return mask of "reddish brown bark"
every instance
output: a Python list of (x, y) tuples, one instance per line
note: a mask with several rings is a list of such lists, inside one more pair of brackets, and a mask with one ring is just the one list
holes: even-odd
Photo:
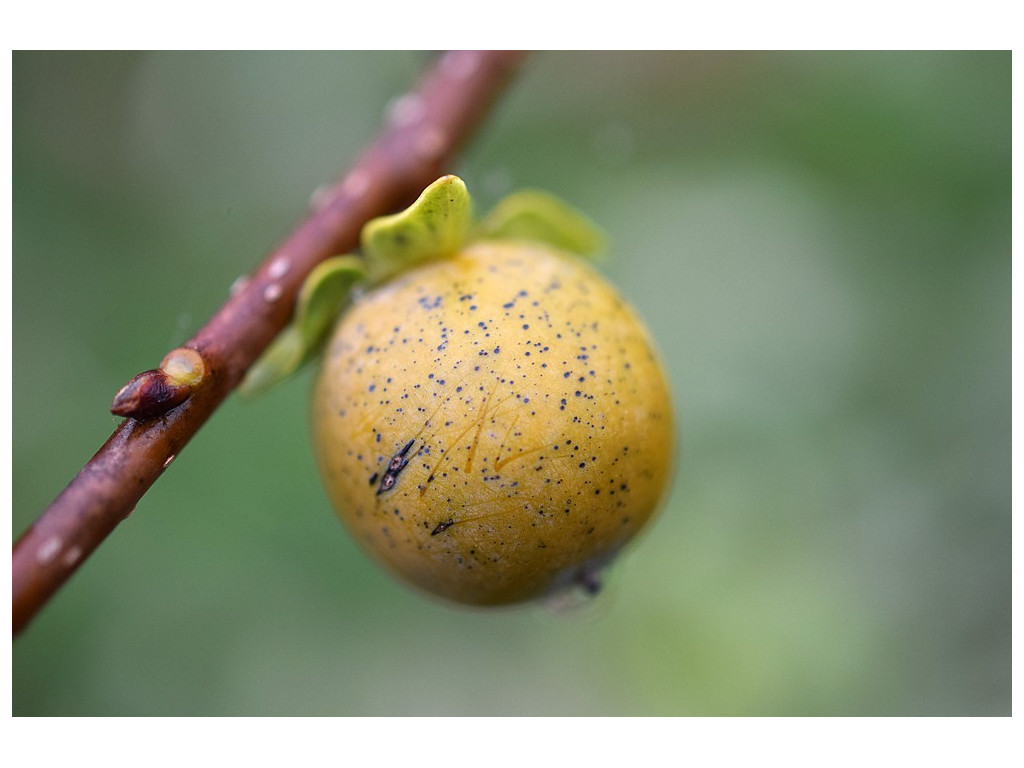
[(17, 635), (133, 507), (240, 381), (251, 364), (289, 320), (296, 295), (306, 276), (321, 260), (356, 248), (360, 227), (371, 218), (399, 209), (441, 174), (497, 98), (524, 57), (520, 52), (450, 52), (440, 56), (415, 90), (395, 101), (381, 134), (337, 185), (316, 197), (315, 209), (271, 254), (185, 346), (200, 353), (208, 373), (186, 401), (160, 416), (141, 421), (127, 418), (43, 514), (15, 543), (12, 556), (13, 584), (13, 633)]

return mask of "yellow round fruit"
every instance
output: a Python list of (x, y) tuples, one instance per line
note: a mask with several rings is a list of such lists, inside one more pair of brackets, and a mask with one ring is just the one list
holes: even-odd
[(575, 584), (594, 589), (597, 572), (651, 519), (670, 482), (675, 440), (669, 387), (652, 340), (636, 314), (603, 277), (582, 261), (547, 246), (508, 241), (480, 241), (454, 255), (412, 269), (358, 298), (342, 317), (326, 349), (313, 400), (312, 427), (315, 452), (327, 492), (340, 517), (364, 548), (402, 579), (429, 592), (464, 604), (495, 605), (525, 601)]

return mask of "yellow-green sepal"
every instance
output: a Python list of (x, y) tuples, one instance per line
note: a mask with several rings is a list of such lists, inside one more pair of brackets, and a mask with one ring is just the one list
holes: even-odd
[(581, 256), (596, 257), (604, 253), (606, 246), (606, 238), (602, 230), (581, 212), (552, 195), (541, 191), (525, 190), (510, 195), (499, 202), (480, 223), (475, 232), (475, 238), (486, 239), (525, 240), (545, 243)]
[(452, 255), (464, 244), (471, 223), (471, 202), (465, 183), (455, 175), (445, 175), (429, 185), (411, 206), (399, 213), (374, 219), (365, 225), (361, 234), (361, 244), (372, 282), (379, 283), (399, 272), (420, 263)]
[(339, 313), (348, 300), (354, 287), (366, 278), (366, 271), (362, 258), (347, 255), (327, 259), (316, 267), (307, 278), (300, 291), (293, 320), (278, 336), (249, 370), (239, 389), (243, 396), (252, 397), (263, 393), (295, 372), (318, 351)]
[(301, 367), (305, 356), (304, 346), (300, 330), (294, 325), (289, 325), (281, 332), (248, 371), (239, 387), (239, 394), (248, 399), (262, 394), (285, 379)]
[(259, 395), (294, 373), (319, 350), (330, 328), (358, 284), (377, 285), (412, 266), (453, 255), (471, 239), (498, 239), (542, 242), (578, 255), (593, 257), (605, 251), (605, 237), (601, 230), (583, 214), (546, 192), (527, 190), (507, 196), (476, 227), (472, 226), (472, 204), (465, 183), (457, 176), (446, 174), (427, 187), (409, 208), (396, 214), (375, 218), (367, 223), (360, 234), (363, 257), (343, 256), (327, 259), (313, 270), (300, 291), (293, 321), (276, 338), (248, 372), (239, 389), (244, 396)]

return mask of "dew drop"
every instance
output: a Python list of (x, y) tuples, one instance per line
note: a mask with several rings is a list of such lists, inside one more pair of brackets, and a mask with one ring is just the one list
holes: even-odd
[(250, 280), (249, 275), (241, 275), (233, 281), (229, 289), (229, 295), (233, 297), (242, 292), (248, 284)]
[(394, 99), (387, 107), (387, 114), (389, 122), (396, 127), (408, 127), (420, 121), (427, 112), (422, 99), (417, 93), (408, 93)]
[(289, 270), (291, 266), (287, 258), (282, 256), (274, 260), (268, 269), (268, 275), (275, 280), (279, 279), (285, 275)]
[(63, 545), (62, 539), (57, 536), (52, 536), (44, 541), (40, 546), (36, 553), (37, 562), (41, 565), (45, 565), (49, 563), (56, 557)]
[(342, 193), (351, 198), (359, 198), (366, 194), (370, 187), (371, 180), (368, 174), (364, 171), (357, 169), (350, 173), (343, 182), (341, 189)]
[(442, 152), (446, 142), (446, 137), (443, 131), (436, 127), (432, 127), (425, 130), (416, 138), (414, 147), (416, 152), (423, 159), (428, 161), (435, 160)]
[(480, 57), (478, 53), (471, 51), (454, 51), (445, 56), (442, 62), (442, 68), (446, 73), (459, 80), (466, 80), (473, 76), (478, 70), (480, 66)]
[(70, 547), (63, 557), (61, 562), (65, 567), (69, 568), (73, 566), (81, 559), (83, 552), (81, 548), (77, 546)]

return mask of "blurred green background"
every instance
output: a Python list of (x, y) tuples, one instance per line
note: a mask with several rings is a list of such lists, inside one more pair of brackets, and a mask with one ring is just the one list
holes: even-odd
[[(13, 645), (13, 712), (21, 715), (1009, 715), (1011, 700), (1011, 61), (1010, 53), (572, 53), (537, 54), (457, 166), (483, 209), (514, 187), (544, 187), (587, 211), (609, 231), (616, 248), (604, 268), (645, 316), (662, 346), (677, 399), (683, 445), (674, 490), (654, 528), (619, 561), (601, 598), (568, 614), (535, 607), (492, 613), (444, 606), (405, 589), (368, 561), (336, 522), (316, 476), (307, 439), (308, 371), (255, 403), (230, 399), (114, 534)], [(409, 88), (430, 58), (423, 53), (19, 53), (13, 55), (13, 536), (20, 534), (98, 448), (118, 422), (105, 409), (119, 386), (189, 337), (222, 303), (234, 278), (250, 270), (299, 219), (313, 190), (345, 169), (376, 131), (388, 101)]]

